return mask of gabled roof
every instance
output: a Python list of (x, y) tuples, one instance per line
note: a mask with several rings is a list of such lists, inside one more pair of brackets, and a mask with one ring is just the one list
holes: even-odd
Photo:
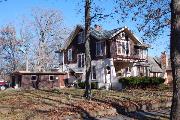
[(151, 72), (162, 73), (163, 71), (157, 63), (153, 57), (148, 56), (148, 62), (150, 65), (149, 69), (150, 71)]
[[(97, 31), (96, 29), (92, 28), (91, 27), (90, 36), (98, 40), (109, 40), (116, 36), (117, 35), (121, 32), (124, 31), (130, 35), (130, 37), (131, 37), (136, 41), (138, 46), (142, 46), (146, 48), (150, 47), (149, 46), (140, 41), (134, 34), (135, 33), (130, 32), (132, 31), (130, 30), (125, 26), (126, 27), (123, 27), (111, 30), (103, 30)], [(64, 47), (60, 50), (66, 50), (71, 43), (72, 41), (79, 32), (79, 31), (84, 30), (84, 27), (81, 25), (77, 25), (71, 33), (69, 37), (67, 39), (64, 44)]]
[(77, 25), (71, 33), (69, 37), (67, 39), (64, 44), (64, 48), (63, 46), (62, 50), (68, 49), (67, 48), (75, 37), (79, 32), (79, 31), (84, 29), (81, 25)]
[(96, 29), (92, 28), (91, 29), (91, 33), (90, 33), (92, 37), (93, 37), (99, 40), (105, 39), (109, 39), (113, 37), (111, 36), (118, 31), (122, 29), (123, 28), (119, 28), (107, 31), (108, 30), (103, 30), (97, 31)]

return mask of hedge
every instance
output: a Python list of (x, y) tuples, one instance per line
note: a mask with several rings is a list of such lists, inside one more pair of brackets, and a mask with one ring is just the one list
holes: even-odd
[[(93, 89), (97, 89), (98, 87), (98, 83), (96, 82), (92, 82), (91, 85), (92, 90)], [(85, 82), (79, 82), (78, 85), (81, 89), (85, 89)]]
[(119, 82), (123, 84), (123, 86), (133, 88), (141, 88), (152, 87), (156, 87), (163, 83), (164, 83), (165, 80), (163, 78), (159, 77), (123, 77), (125, 78), (121, 78), (120, 77)]

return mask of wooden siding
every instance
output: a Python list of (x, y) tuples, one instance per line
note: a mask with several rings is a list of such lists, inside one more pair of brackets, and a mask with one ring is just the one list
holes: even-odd
[[(134, 46), (138, 43), (134, 42), (127, 34), (127, 37), (128, 38), (124, 39), (122, 39), (119, 33), (118, 35), (114, 37), (111, 41), (112, 41), (111, 44), (111, 48), (110, 46), (111, 50), (111, 57), (115, 59), (122, 58), (122, 60), (125, 59), (133, 60), (131, 59), (136, 60), (142, 61), (146, 59), (141, 59), (140, 56), (135, 54), (135, 50)], [(126, 39), (128, 39), (128, 41), (130, 41), (129, 45), (130, 43), (130, 55), (118, 55), (117, 52), (117, 45), (116, 45), (118, 40), (120, 41), (122, 41), (120, 40), (127, 41)]]
[(101, 40), (102, 41), (104, 41), (106, 46), (105, 49), (106, 53), (105, 51), (106, 54), (101, 56), (97, 56), (96, 53), (96, 42), (97, 42), (101, 41), (99, 40), (97, 40), (91, 37), (90, 46), (91, 51), (90, 49), (92, 60), (96, 60), (101, 59), (110, 58), (110, 41), (105, 40)]
[[(134, 47), (137, 43), (137, 41), (132, 40), (127, 34), (127, 39), (129, 39), (130, 43), (130, 54), (129, 56), (123, 55), (117, 55), (117, 48), (116, 44), (117, 40), (122, 40), (121, 36), (119, 35), (122, 33), (120, 33), (116, 35), (116, 36), (109, 40), (101, 40), (101, 41), (105, 41), (106, 45), (106, 54), (102, 56), (96, 56), (96, 42), (100, 41), (92, 37), (90, 37), (90, 49), (92, 60), (95, 60), (109, 58), (114, 58), (115, 60), (121, 58), (122, 60), (124, 59), (133, 60), (144, 61), (147, 59), (140, 59), (140, 56), (136, 55), (135, 54), (134, 50), (136, 49)], [(78, 43), (78, 33), (75, 38), (72, 41), (65, 52), (64, 56), (65, 64), (76, 64), (77, 62), (77, 54), (84, 53), (85, 53), (85, 43), (79, 44)], [(72, 49), (72, 61), (68, 61), (68, 49)]]
[[(85, 53), (85, 44), (84, 43), (80, 44), (78, 44), (78, 34), (75, 38), (70, 44), (64, 54), (64, 63), (67, 64), (73, 64), (77, 63), (77, 54), (81, 53)], [(68, 61), (68, 49), (72, 49), (72, 61)]]

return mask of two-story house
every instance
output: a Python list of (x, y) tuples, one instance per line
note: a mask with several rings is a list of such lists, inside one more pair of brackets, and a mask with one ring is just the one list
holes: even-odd
[[(90, 51), (92, 60), (91, 63), (92, 68), (91, 73), (91, 78), (93, 82), (98, 82), (99, 87), (105, 86), (105, 83), (117, 83), (117, 77), (119, 76), (123, 77), (132, 76), (144, 76), (148, 75), (147, 64), (148, 46), (142, 42), (126, 27), (110, 30), (111, 31), (104, 30), (99, 26), (95, 24), (95, 28), (91, 28), (90, 37)], [(81, 77), (82, 80), (85, 80), (85, 53), (85, 46), (84, 29), (81, 25), (77, 25), (70, 35), (65, 43), (64, 47), (59, 51), (62, 61), (61, 67), (63, 71), (70, 72), (68, 71), (72, 70)]]

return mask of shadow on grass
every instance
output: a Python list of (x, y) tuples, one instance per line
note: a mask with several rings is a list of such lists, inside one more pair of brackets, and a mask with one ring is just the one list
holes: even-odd
[[(160, 117), (168, 119), (169, 118), (165, 115), (159, 115), (148, 112), (140, 111), (137, 109), (137, 110), (132, 112), (128, 111), (129, 110), (125, 107), (121, 105), (116, 101), (103, 99), (99, 99), (94, 97), (90, 100), (95, 101), (102, 103), (111, 105), (114, 109), (115, 108), (118, 114), (126, 116), (132, 118), (140, 120), (158, 120), (160, 119), (156, 117)], [(96, 118), (91, 116), (89, 113), (80, 106), (76, 106), (72, 104), (64, 103), (62, 103), (62, 102), (58, 100), (52, 99), (46, 97), (36, 96), (38, 97), (42, 97), (40, 98), (45, 99), (60, 103), (76, 108), (75, 110), (77, 110), (74, 112), (78, 112), (82, 113), (81, 116), (81, 117), (85, 119), (89, 119), (96, 120)], [(70, 92), (72, 91), (65, 92), (67, 91), (55, 90), (39, 90), (42, 91), (49, 93), (62, 94), (63, 94), (67, 96), (70, 95), (73, 97), (71, 98), (78, 98), (82, 99), (82, 96), (80, 94), (72, 93)], [(75, 90), (74, 88), (73, 90)]]
[[(43, 100), (47, 100), (55, 102), (59, 104), (61, 104), (71, 107), (70, 109), (69, 107), (70, 112), (79, 113), (80, 113), (81, 118), (83, 118), (85, 120), (97, 120), (96, 118), (90, 115), (90, 113), (88, 113), (85, 109), (80, 106), (75, 105), (67, 103), (65, 103), (59, 100), (53, 99), (47, 97), (43, 97), (40, 95), (36, 94), (32, 92), (28, 92), (28, 93), (34, 95), (32, 96), (36, 96), (36, 98), (39, 98)], [(62, 108), (64, 107), (60, 107), (56, 105), (42, 101), (43, 104), (46, 104), (52, 106), (54, 108), (61, 108), (63, 110)], [(46, 113), (50, 111), (35, 110), (38, 112), (42, 112)], [(59, 92), (55, 91), (53, 93), (55, 93), (60, 94), (64, 94), (64, 93), (57, 91)], [(39, 91), (43, 91), (51, 93), (51, 91), (47, 90), (41, 90)], [(68, 94), (66, 94), (66, 95), (70, 95)]]

